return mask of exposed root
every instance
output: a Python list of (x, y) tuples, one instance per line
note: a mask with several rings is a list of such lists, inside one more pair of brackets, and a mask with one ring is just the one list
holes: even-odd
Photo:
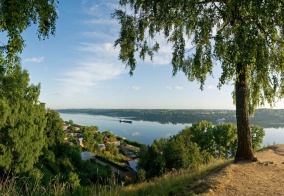
[(254, 157), (250, 158), (246, 157), (237, 157), (234, 159), (234, 163), (236, 163), (240, 161), (246, 161), (257, 162), (258, 161), (257, 157), (252, 156)]

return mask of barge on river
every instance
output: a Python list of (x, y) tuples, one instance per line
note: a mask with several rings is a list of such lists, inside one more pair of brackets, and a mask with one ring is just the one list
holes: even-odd
[(132, 121), (130, 120), (120, 119), (119, 122), (122, 123), (127, 123), (132, 124)]

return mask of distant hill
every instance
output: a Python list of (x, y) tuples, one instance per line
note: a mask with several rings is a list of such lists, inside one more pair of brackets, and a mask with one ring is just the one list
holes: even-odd
[[(119, 118), (128, 117), (132, 118), (134, 120), (139, 120), (163, 123), (171, 123), (175, 124), (179, 123), (184, 124), (201, 122), (199, 121), (204, 120), (217, 124), (219, 122), (229, 122), (236, 123), (235, 110), (211, 110), (201, 109), (197, 110), (189, 109), (58, 109), (57, 111), (60, 113), (69, 113), (74, 114), (81, 113), (93, 115), (102, 115)], [(284, 127), (284, 109), (256, 109), (254, 116), (250, 118), (251, 125), (258, 125), (264, 127)]]

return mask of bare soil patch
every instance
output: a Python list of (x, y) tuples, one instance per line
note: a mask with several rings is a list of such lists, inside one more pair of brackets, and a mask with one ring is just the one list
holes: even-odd
[(232, 163), (218, 171), (208, 175), (188, 187), (185, 190), (181, 191), (187, 195), (210, 195), (222, 196), (245, 195), (249, 196), (258, 195), (271, 196), (282, 195), (284, 196), (284, 145), (276, 145), (267, 148), (267, 150), (259, 152), (255, 154), (258, 159), (258, 162), (244, 162)]

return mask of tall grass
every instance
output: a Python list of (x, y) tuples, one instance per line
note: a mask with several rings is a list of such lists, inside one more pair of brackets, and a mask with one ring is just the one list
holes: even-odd
[(105, 185), (97, 184), (89, 186), (85, 186), (73, 187), (71, 183), (65, 182), (60, 182), (60, 175), (51, 180), (47, 185), (43, 186), (41, 182), (42, 176), (39, 179), (35, 180), (32, 176), (28, 177), (18, 177), (8, 174), (4, 174), (0, 179), (0, 195), (3, 196), (39, 196), (37, 195), (44, 196), (48, 196), (53, 195), (58, 196), (62, 196), (87, 195), (85, 196), (94, 195), (109, 195), (110, 192), (118, 195), (117, 191), (119, 190), (118, 187), (121, 187), (121, 183), (118, 183), (118, 181), (114, 174), (109, 178), (105, 181)]
[(192, 182), (201, 177), (216, 169), (221, 167), (229, 163), (229, 160), (216, 160), (210, 164), (204, 165), (200, 165), (196, 170), (187, 169), (175, 171), (170, 172), (162, 176), (163, 177), (156, 178), (150, 181), (132, 185), (124, 188), (120, 191), (119, 195), (147, 195), (174, 195), (180, 192), (184, 188), (191, 184)]
[(59, 181), (58, 177), (50, 181), (48, 185), (45, 186), (41, 185), (40, 180), (35, 181), (29, 177), (21, 177), (9, 176), (5, 175), (7, 176), (1, 178), (0, 181), (0, 195), (3, 196), (20, 196), (25, 195), (29, 196), (46, 195), (66, 195), (67, 191), (67, 190), (71, 190), (72, 188), (69, 183), (65, 183), (59, 182)]
[(59, 181), (59, 178), (56, 178), (50, 181), (48, 185), (44, 186), (41, 185), (40, 180), (34, 181), (29, 178), (5, 177), (7, 178), (2, 177), (0, 180), (0, 195), (7, 196), (21, 196), (19, 195), (36, 196), (40, 195), (43, 196), (48, 195), (65, 196), (72, 195), (87, 196), (91, 195), (108, 196), (110, 195), (113, 196), (150, 195), (175, 195), (180, 192), (194, 181), (199, 178), (218, 168), (220, 168), (231, 161), (225, 160), (216, 160), (210, 164), (204, 165), (200, 165), (197, 169), (193, 170), (188, 169), (173, 171), (166, 174), (161, 177), (157, 178), (147, 182), (142, 182), (137, 184), (133, 184), (125, 187), (120, 183), (119, 184), (115, 176), (109, 178), (105, 185), (98, 184), (84, 187), (73, 187), (68, 183), (63, 183)]

